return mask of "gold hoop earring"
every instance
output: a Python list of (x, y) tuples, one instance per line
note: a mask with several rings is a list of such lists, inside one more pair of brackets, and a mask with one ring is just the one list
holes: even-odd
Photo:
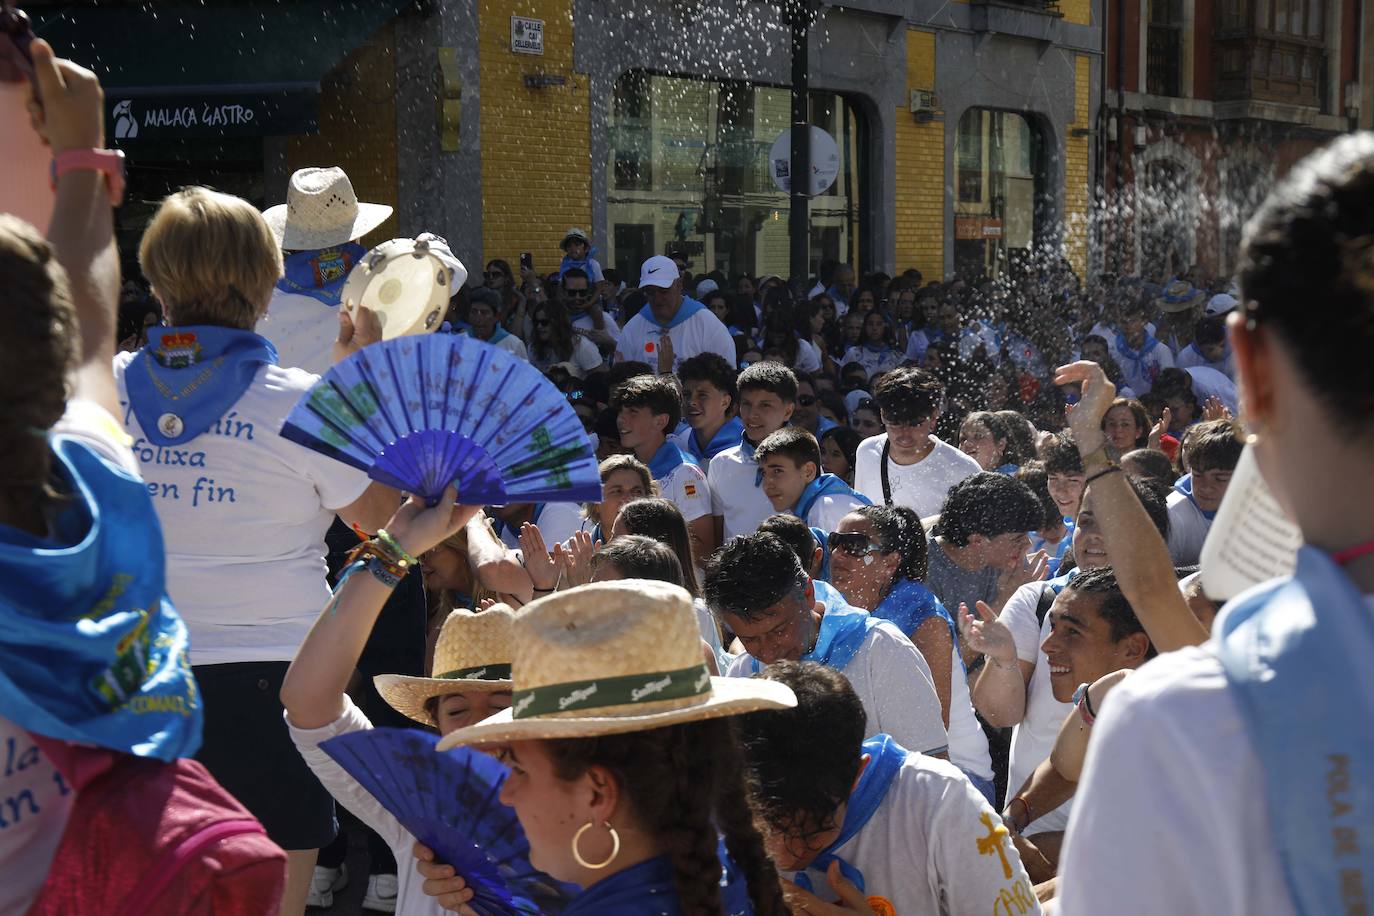
[(572, 841), (572, 853), (575, 860), (580, 866), (590, 870), (600, 870), (610, 865), (618, 855), (621, 843), (617, 832), (608, 822), (604, 825), (610, 834), (613, 846), (609, 856), (603, 861), (599, 863), (592, 863), (583, 858), (579, 850), (579, 842), (584, 833), (594, 825), (589, 821), (576, 832)]

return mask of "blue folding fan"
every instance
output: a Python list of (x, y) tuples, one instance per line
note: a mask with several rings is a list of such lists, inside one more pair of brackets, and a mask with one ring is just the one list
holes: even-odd
[(456, 484), (461, 502), (471, 505), (497, 505), (515, 502), (600, 502), (602, 491), (595, 454), (581, 422), (563, 394), (534, 367), (506, 351), (470, 337), (444, 334), (402, 337), (370, 345), (330, 368), (287, 416), (282, 436), (367, 472), (371, 478), (437, 504), (447, 484)]
[(379, 728), (341, 735), (319, 745), (419, 841), (433, 849), (438, 860), (452, 866), (476, 894), (468, 904), (481, 916), (558, 913), (578, 888), (559, 882), (530, 865), (528, 842), (514, 810), (499, 801), (499, 793), (508, 771), (496, 759), (467, 747), (436, 753), (437, 735), (416, 729)]

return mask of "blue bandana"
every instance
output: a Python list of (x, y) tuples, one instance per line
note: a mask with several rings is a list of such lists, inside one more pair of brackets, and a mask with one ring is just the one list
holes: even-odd
[(277, 353), (272, 343), (251, 331), (213, 326), (188, 326), (177, 328), (156, 328), (149, 331), (149, 343), (137, 353), (126, 369), (125, 379), (130, 405), (146, 438), (158, 446), (178, 445), (196, 437), (217, 422), (240, 399), (262, 365), (277, 363)]
[(934, 594), (920, 582), (904, 578), (897, 578), (893, 583), (888, 592), (872, 613), (876, 617), (890, 621), (909, 637), (927, 620), (933, 617), (943, 619), (946, 623), (955, 646), (959, 644), (955, 625), (948, 611)]
[(807, 485), (791, 513), (804, 521), (815, 504), (823, 495), (849, 495), (865, 505), (871, 505), (871, 500), (855, 491), (836, 475), (824, 473)]
[(353, 267), (367, 251), (362, 245), (351, 242), (343, 245), (325, 249), (295, 252), (284, 259), (284, 275), (277, 281), (276, 288), (285, 292), (308, 296), (330, 306), (338, 306), (342, 289)]
[(561, 280), (566, 272), (571, 269), (578, 269), (586, 273), (590, 283), (594, 283), (598, 280), (593, 274), (590, 263), (598, 251), (595, 247), (589, 246), (586, 256), (580, 259), (575, 259), (566, 254), (562, 258), (557, 278)]
[(695, 458), (683, 450), (671, 439), (665, 441), (649, 462), (649, 468), (654, 481), (661, 481), (683, 464), (690, 464), (694, 466), (699, 466)]
[[(878, 626), (882, 621), (863, 610), (850, 606), (839, 591), (827, 583), (812, 579), (815, 598), (824, 605), (824, 615), (821, 620), (816, 644), (811, 651), (802, 656), (801, 661), (813, 661), (841, 672), (853, 659), (871, 629)], [(759, 673), (763, 666), (758, 659), (750, 657), (751, 673)]]
[(1175, 484), (1173, 489), (1185, 497), (1204, 518), (1210, 521), (1214, 519), (1216, 514), (1216, 510), (1210, 511), (1202, 510), (1196, 500), (1193, 489), (1193, 482), (1191, 472), (1180, 478)]
[(0, 526), (0, 715), (39, 735), (168, 761), (196, 753), (201, 741), (202, 709), (187, 658), (188, 633), (165, 593), (165, 555), (160, 525), (143, 483), (104, 461), (80, 441), (57, 435), (52, 441), (56, 470), (73, 496), (56, 520), (53, 540), (41, 539), (7, 526)]
[(704, 304), (684, 294), (682, 303), (674, 317), (666, 324), (659, 322), (651, 308), (645, 307), (642, 311), (648, 321), (665, 330), (670, 330), (682, 324), (694, 315), (706, 308)]
[(696, 431), (692, 430), (688, 437), (688, 450), (698, 462), (708, 461), (721, 452), (736, 445), (741, 444), (743, 440), (743, 425), (741, 419), (737, 416), (727, 421), (717, 432), (704, 449), (698, 443)]
[(1374, 615), (1354, 584), (1331, 558), (1311, 546), (1300, 548), (1294, 576), (1254, 588), (1233, 600), (1216, 620), (1211, 646), (1221, 660), (1264, 773), (1273, 836), (1296, 911), (1305, 916), (1351, 912), (1346, 878), (1351, 870), (1369, 877), (1368, 825), (1374, 822), (1374, 671)]
[[(589, 886), (563, 909), (563, 916), (578, 916), (582, 914), (601, 916), (680, 916), (684, 913), (674, 885), (671, 859), (665, 855), (642, 862), (609, 876)], [(751, 916), (753, 910), (745, 879), (720, 842), (717, 852), (723, 868), (721, 895), (724, 916)]]
[(831, 553), (827, 533), (816, 527), (809, 528), (822, 552), (822, 561), (818, 579), (824, 581), (820, 584), (827, 584), (830, 577), (830, 567)]
[(1137, 349), (1131, 348), (1127, 342), (1124, 333), (1116, 334), (1115, 345), (1118, 354), (1130, 365), (1121, 367), (1129, 379), (1146, 379), (1153, 382), (1153, 377), (1149, 371), (1145, 361), (1149, 354), (1159, 345), (1159, 341), (1147, 331), (1141, 346)]
[[(839, 861), (841, 873), (861, 891), (866, 891), (863, 874), (855, 867), (838, 856), (836, 851), (852, 840), (878, 811), (909, 754), (889, 735), (879, 733), (863, 742), (862, 749), (870, 758), (849, 798), (840, 832), (834, 841), (813, 859), (807, 869), (824, 874), (832, 861)], [(813, 885), (808, 872), (797, 872), (794, 883), (805, 890), (812, 891)]]

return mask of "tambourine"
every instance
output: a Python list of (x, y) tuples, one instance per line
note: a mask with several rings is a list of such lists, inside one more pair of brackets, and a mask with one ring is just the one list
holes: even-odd
[(365, 306), (377, 314), (384, 339), (436, 331), (443, 322), (451, 294), (466, 282), (467, 272), (447, 248), (422, 236), (418, 239), (392, 239), (370, 250), (351, 271), (341, 292), (341, 304), (352, 319), (358, 307)]

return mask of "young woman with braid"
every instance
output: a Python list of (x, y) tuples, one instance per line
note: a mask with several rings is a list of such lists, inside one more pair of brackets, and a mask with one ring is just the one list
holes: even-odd
[[(513, 706), (480, 724), (451, 733), (440, 742), (439, 750), (461, 745), (495, 745), (512, 770), (500, 797), (516, 810), (530, 842), (532, 863), (554, 877), (584, 888), (562, 912), (603, 916), (705, 916), (788, 913), (780, 882), (751, 816), (734, 724), (723, 717), (795, 705), (792, 689), (775, 682), (710, 677), (703, 665), (691, 599), (683, 589), (658, 581), (598, 582), (531, 602), (514, 620)], [(472, 893), (450, 867), (435, 862), (429, 849), (416, 847), (425, 890), (449, 910), (464, 912)]]

